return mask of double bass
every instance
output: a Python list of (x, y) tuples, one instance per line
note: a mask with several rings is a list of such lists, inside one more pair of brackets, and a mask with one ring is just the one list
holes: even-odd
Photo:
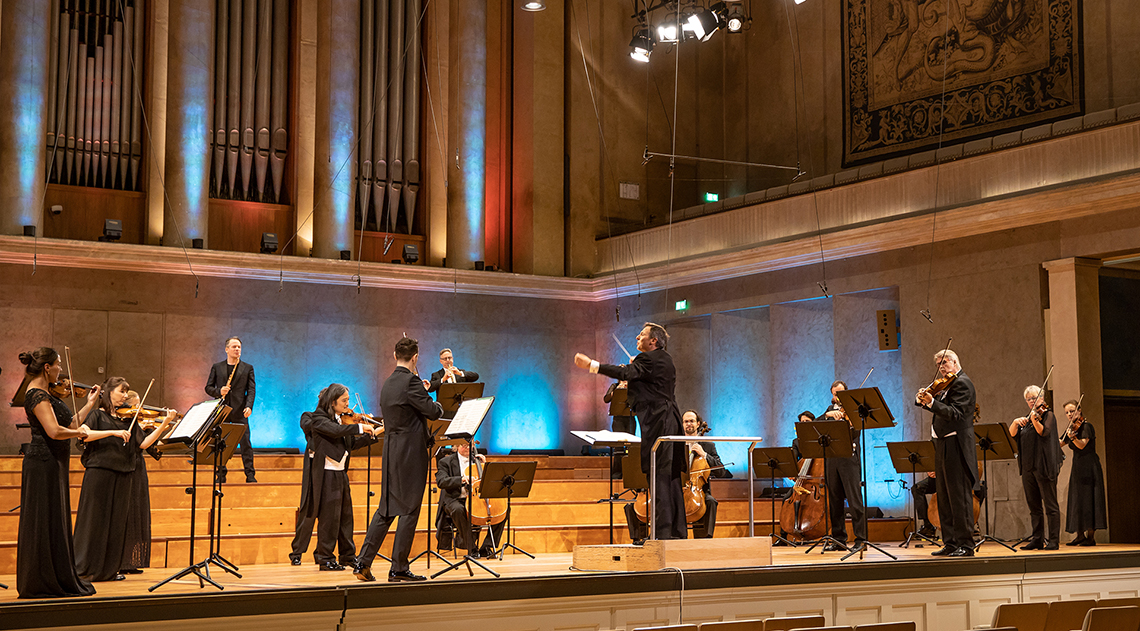
[(824, 460), (818, 458), (802, 460), (799, 472), (792, 491), (782, 504), (780, 515), (780, 527), (788, 534), (802, 540), (818, 539), (828, 534), (825, 528), (825, 516), (828, 504), (827, 490), (824, 484)]

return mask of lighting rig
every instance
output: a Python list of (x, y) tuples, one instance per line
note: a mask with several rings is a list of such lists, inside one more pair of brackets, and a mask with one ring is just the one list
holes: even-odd
[[(709, 41), (716, 31), (723, 29), (731, 34), (741, 33), (750, 28), (752, 23), (751, 10), (751, 0), (706, 0), (707, 4), (700, 1), (672, 0), (634, 0), (635, 11), (632, 16), (636, 21), (630, 46), (630, 58), (647, 64), (656, 44), (674, 44), (684, 40)], [(798, 5), (806, 0), (792, 0)]]

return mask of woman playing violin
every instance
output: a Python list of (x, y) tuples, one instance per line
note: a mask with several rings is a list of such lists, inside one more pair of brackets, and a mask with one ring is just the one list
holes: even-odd
[[(1028, 415), (1015, 419), (1009, 426), (1010, 436), (1016, 438), (1018, 445), (1018, 465), (1031, 518), (1032, 534), (1030, 541), (1020, 549), (1024, 550), (1057, 550), (1059, 545), (1060, 525), (1060, 511), (1057, 496), (1057, 480), (1061, 465), (1062, 455), (1058, 439), (1057, 422), (1054, 414), (1045, 404), (1043, 391), (1038, 386), (1030, 385), (1022, 393), (1029, 411)], [(1046, 517), (1048, 521), (1048, 532), (1044, 531)]]
[[(145, 458), (146, 453), (156, 460), (161, 458), (162, 454), (156, 443), (145, 449), (140, 449), (135, 452), (136, 466), (131, 476), (131, 501), (126, 530), (127, 539), (125, 545), (126, 552), (124, 564), (120, 571), (124, 574), (142, 574), (142, 568), (149, 568), (151, 549), (151, 522), (149, 488), (149, 480)], [(158, 429), (161, 424), (170, 427), (173, 419), (177, 419), (177, 411), (144, 406), (139, 415), (139, 424), (145, 429), (153, 429), (156, 437), (161, 440), (163, 432)], [(124, 407), (117, 408), (116, 415), (120, 418), (133, 419), (141, 404), (139, 393), (128, 389)], [(148, 420), (143, 422), (144, 414)]]
[[(142, 451), (151, 447), (165, 429), (170, 417), (157, 429), (148, 434), (131, 418), (120, 418), (115, 412), (126, 403), (129, 385), (123, 377), (111, 377), (100, 387), (99, 407), (86, 416), (84, 425), (88, 430), (81, 462), (86, 466), (77, 513), (75, 532), (75, 565), (79, 574), (94, 582), (125, 579), (122, 569), (137, 569), (138, 565), (132, 558), (141, 527), (136, 497), (132, 490)], [(128, 538), (128, 529), (134, 532)]]
[(70, 439), (87, 436), (89, 431), (78, 422), (95, 406), (99, 391), (95, 388), (89, 393), (83, 408), (74, 416), (62, 400), (49, 393), (50, 385), (58, 380), (62, 367), (59, 354), (52, 348), (43, 347), (19, 355), (20, 362), (25, 365), (27, 387), (23, 393), (23, 404), (31, 430), (31, 440), (23, 449), (21, 500), (18, 529), (16, 582), (19, 598), (71, 597), (92, 595), (96, 592), (90, 583), (80, 578), (75, 571), (69, 495), (69, 473)]
[(1068, 491), (1068, 509), (1066, 531), (1078, 535), (1065, 545), (1071, 546), (1095, 546), (1095, 530), (1106, 528), (1106, 499), (1102, 467), (1096, 451), (1096, 440), (1094, 427), (1085, 421), (1078, 401), (1069, 400), (1063, 406), (1070, 425), (1061, 439), (1061, 444), (1070, 446), (1073, 456)]

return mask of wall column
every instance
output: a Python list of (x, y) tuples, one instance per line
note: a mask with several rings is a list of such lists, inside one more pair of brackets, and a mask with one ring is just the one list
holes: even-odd
[(46, 183), (46, 115), (52, 3), (35, 0), (6, 0), (0, 16), (0, 98), (0, 235), (22, 235), (24, 225), (35, 225), (38, 235), (42, 236), (42, 206)]
[(313, 230), (313, 256), (338, 259), (340, 251), (353, 251), (354, 182), (359, 100), (358, 87), (360, 65), (359, 24), (360, 4), (358, 0), (317, 0), (315, 158)]
[(180, 0), (170, 3), (167, 57), (167, 111), (165, 177), (167, 199), (163, 220), (163, 245), (190, 248), (194, 239), (201, 239), (208, 248), (210, 134), (213, 89), (214, 19), (215, 2), (211, 0)]
[[(1099, 270), (1102, 264), (1100, 260), (1081, 258), (1069, 258), (1045, 262), (1043, 266), (1048, 273), (1049, 291), (1049, 323), (1048, 336), (1050, 361), (1054, 367), (1050, 387), (1054, 394), (1054, 405), (1060, 435), (1068, 424), (1062, 405), (1067, 400), (1080, 398), (1084, 394), (1082, 406), (1086, 418), (1093, 426), (1097, 436), (1105, 436), (1104, 407), (1099, 299)], [(1063, 516), (1067, 515), (1067, 492), (1072, 458), (1067, 458), (1058, 480), (1058, 495)], [(1104, 531), (1097, 536), (1107, 542), (1108, 531)]]
[(448, 159), (447, 264), (451, 268), (470, 269), (476, 260), (484, 260), (485, 236), (486, 121), (487, 55), (487, 19), (486, 0), (453, 0), (450, 39), (450, 65), (453, 69), (450, 102), (456, 105), (449, 129), (451, 155)]
[(144, 245), (160, 245), (164, 231), (164, 190), (167, 99), (167, 78), (169, 43), (169, 26), (170, 0), (152, 0), (148, 5), (149, 13), (143, 13), (144, 17), (153, 28), (150, 43), (150, 65), (148, 99), (143, 106), (148, 118), (149, 134), (143, 137), (146, 180), (145, 189), (146, 199)]

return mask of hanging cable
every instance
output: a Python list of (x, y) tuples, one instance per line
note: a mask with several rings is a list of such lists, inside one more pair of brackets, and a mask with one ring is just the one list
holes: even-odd
[(933, 199), (933, 205), (930, 253), (928, 264), (928, 277), (926, 287), (925, 309), (920, 310), (920, 314), (932, 325), (933, 321), (930, 305), (930, 293), (934, 262), (934, 255), (936, 240), (936, 228), (938, 212), (938, 197), (940, 181), (940, 171), (941, 161), (937, 158), (938, 152), (942, 149), (945, 130), (945, 114), (946, 102), (948, 53), (949, 13), (944, 14), (945, 22), (943, 40), (943, 67), (941, 93), (941, 102), (939, 110), (939, 134), (936, 153)]

